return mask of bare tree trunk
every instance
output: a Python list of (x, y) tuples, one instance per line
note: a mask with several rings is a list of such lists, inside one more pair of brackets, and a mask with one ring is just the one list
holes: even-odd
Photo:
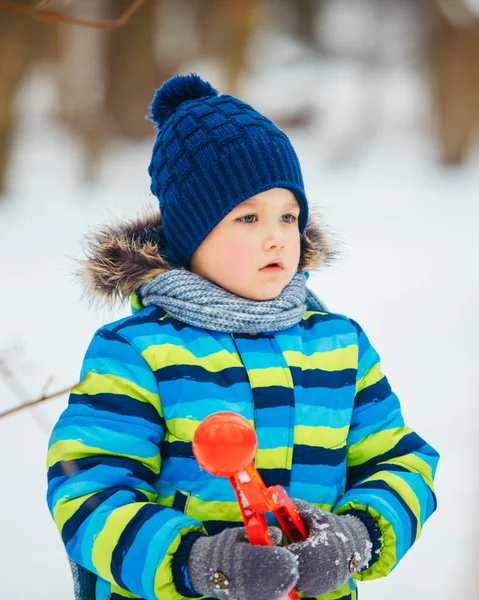
[(441, 4), (432, 6), (436, 23), (431, 46), (431, 61), (434, 95), (438, 113), (437, 118), (442, 160), (445, 164), (461, 164), (466, 158), (473, 135), (479, 123), (479, 22), (472, 19), (465, 20), (463, 9), (458, 1), (457, 11), (451, 12), (454, 3), (449, 2), (445, 12)]
[(32, 63), (41, 44), (43, 36), (43, 31), (39, 25), (19, 14), (4, 12), (0, 19), (0, 194), (6, 191), (6, 178), (15, 127), (15, 118), (13, 108), (15, 95), (18, 87)]
[(318, 10), (321, 4), (318, 0), (290, 0), (296, 12), (296, 28), (298, 37), (303, 41), (312, 46), (317, 45), (315, 22)]
[[(156, 11), (161, 3), (157, 0), (147, 2), (134, 15), (125, 27), (108, 33), (107, 46), (107, 78), (106, 103), (107, 109), (119, 131), (128, 138), (139, 139), (152, 134), (152, 125), (145, 118), (154, 90), (158, 85), (157, 68), (155, 54), (155, 47)], [(131, 0), (115, 0), (110, 6), (116, 13), (122, 11), (130, 4)]]

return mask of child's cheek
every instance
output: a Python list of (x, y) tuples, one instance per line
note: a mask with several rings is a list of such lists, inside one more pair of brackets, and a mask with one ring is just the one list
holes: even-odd
[(238, 276), (249, 271), (256, 266), (259, 260), (251, 246), (240, 241), (232, 240), (228, 247), (227, 253), (228, 259), (227, 263), (229, 267), (229, 272)]

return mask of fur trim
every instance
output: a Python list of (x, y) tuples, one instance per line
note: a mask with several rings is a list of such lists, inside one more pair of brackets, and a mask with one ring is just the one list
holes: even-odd
[[(122, 303), (129, 300), (131, 295), (140, 287), (162, 273), (173, 268), (161, 252), (165, 250), (167, 243), (162, 228), (162, 216), (158, 209), (149, 209), (135, 219), (103, 227), (98, 231), (87, 236), (84, 251), (86, 259), (80, 261), (79, 274), (86, 286), (88, 294), (97, 300), (104, 300), (110, 303)], [(307, 227), (301, 238), (301, 249), (299, 270), (311, 271), (319, 269), (322, 265), (330, 262), (334, 255), (330, 247), (328, 234), (319, 227), (316, 217), (310, 215)]]

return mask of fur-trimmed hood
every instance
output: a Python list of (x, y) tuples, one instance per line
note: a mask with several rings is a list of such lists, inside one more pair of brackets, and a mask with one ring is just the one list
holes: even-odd
[[(102, 227), (86, 237), (84, 250), (86, 258), (80, 261), (80, 275), (86, 285), (88, 294), (97, 300), (102, 300), (111, 303), (122, 303), (128, 301), (139, 288), (161, 274), (173, 268), (163, 254), (167, 245), (162, 226), (162, 216), (158, 209), (151, 208), (134, 219)], [(301, 250), (298, 270), (309, 271), (317, 270), (325, 264), (330, 262), (334, 255), (329, 242), (329, 236), (319, 225), (317, 217), (310, 215), (309, 222), (301, 238)]]

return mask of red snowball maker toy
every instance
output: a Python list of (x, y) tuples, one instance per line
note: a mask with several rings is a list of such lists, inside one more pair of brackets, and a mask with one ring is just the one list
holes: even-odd
[[(204, 419), (195, 432), (193, 443), (193, 452), (200, 466), (212, 474), (228, 478), (236, 494), (250, 543), (257, 545), (272, 545), (265, 516), (266, 512), (273, 512), (281, 528), (292, 543), (307, 539), (306, 529), (301, 517), (285, 490), (279, 485), (266, 487), (254, 464), (257, 445), (257, 438), (254, 430), (244, 417), (233, 412), (223, 411), (212, 414)], [(286, 596), (292, 600), (300, 599), (297, 593), (293, 588)]]

